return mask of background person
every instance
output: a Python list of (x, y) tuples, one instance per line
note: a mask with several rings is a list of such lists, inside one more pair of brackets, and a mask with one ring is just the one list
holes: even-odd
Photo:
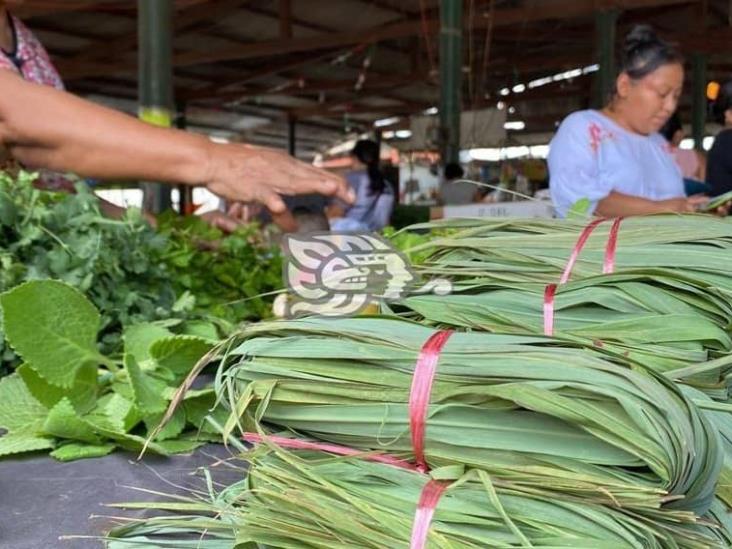
[(712, 106), (712, 110), (715, 120), (724, 127), (717, 135), (711, 148), (708, 153), (706, 181), (710, 188), (710, 194), (716, 196), (732, 190), (732, 80), (721, 86), (719, 94)]
[(578, 111), (570, 115), (563, 121), (551, 142), (548, 160), (550, 175), (550, 192), (558, 215), (563, 218), (574, 203), (584, 198), (590, 199), (590, 212), (605, 217), (637, 215), (661, 212), (693, 212), (709, 199), (702, 196), (686, 197), (682, 177), (665, 140), (658, 132), (676, 110), (684, 80), (683, 59), (679, 52), (666, 42), (658, 38), (650, 27), (639, 24), (625, 38), (613, 95), (603, 109)]

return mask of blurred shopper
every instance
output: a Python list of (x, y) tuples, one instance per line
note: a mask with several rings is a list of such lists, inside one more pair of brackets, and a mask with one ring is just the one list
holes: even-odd
[(461, 205), (473, 203), (479, 199), (479, 190), (474, 183), (463, 180), (464, 174), (463, 168), (457, 163), (447, 163), (444, 168), (442, 181), (440, 182), (439, 195), (439, 202), (444, 205)]
[(722, 86), (719, 93), (713, 104), (712, 110), (715, 120), (724, 127), (716, 136), (708, 155), (706, 180), (712, 195), (719, 195), (732, 190), (732, 80)]
[(355, 145), (351, 153), (356, 162), (357, 169), (346, 174), (346, 180), (355, 197), (355, 201), (352, 206), (336, 202), (330, 205), (327, 211), (328, 219), (343, 219), (335, 224), (334, 230), (360, 230), (377, 231), (389, 224), (394, 205), (395, 199), (393, 186), (385, 177), (380, 167), (380, 146), (373, 140), (359, 140)]

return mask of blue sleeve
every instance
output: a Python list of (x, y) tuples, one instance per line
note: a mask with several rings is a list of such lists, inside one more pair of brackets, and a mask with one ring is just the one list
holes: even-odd
[(612, 182), (602, 180), (599, 172), (598, 151), (593, 150), (590, 137), (590, 120), (581, 113), (575, 113), (564, 120), (550, 144), (548, 163), (550, 179), (550, 194), (558, 216), (566, 217), (568, 211), (575, 202), (584, 198), (589, 199), (591, 204), (589, 212), (594, 212), (598, 202), (612, 192)]

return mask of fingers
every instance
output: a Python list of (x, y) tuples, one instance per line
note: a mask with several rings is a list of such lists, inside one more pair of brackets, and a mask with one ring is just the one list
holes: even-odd
[(290, 211), (286, 209), (284, 212), (277, 214), (272, 214), (273, 221), (282, 231), (286, 233), (290, 233), (297, 232), (298, 228), (298, 224), (296, 220)]
[(261, 202), (266, 206), (273, 216), (279, 214), (281, 214), (287, 210), (286, 206), (280, 196), (275, 193), (268, 193)]
[(202, 215), (201, 217), (212, 226), (221, 230), (227, 233), (233, 232), (243, 224), (235, 219), (217, 211), (212, 211)]
[(230, 205), (227, 214), (236, 219), (240, 219), (244, 217), (245, 207), (242, 202), (235, 202)]

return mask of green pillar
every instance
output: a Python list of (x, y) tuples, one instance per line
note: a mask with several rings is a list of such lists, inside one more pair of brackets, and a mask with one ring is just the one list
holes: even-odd
[(596, 62), (599, 66), (596, 76), (595, 87), (595, 95), (593, 99), (594, 108), (601, 108), (605, 105), (613, 90), (615, 85), (616, 74), (615, 55), (616, 25), (619, 12), (615, 9), (598, 10), (595, 15), (596, 43)]
[(459, 158), (460, 144), (460, 127), (462, 78), (462, 0), (440, 0), (440, 51), (439, 62), (440, 84), (440, 152), (443, 165), (449, 162), (457, 162)]
[[(138, 0), (138, 72), (139, 115), (142, 120), (152, 124), (168, 127), (172, 125), (173, 96), (172, 45), (173, 0)], [(144, 198), (144, 206), (147, 210), (158, 213), (171, 207), (170, 187), (157, 183), (143, 182)]]
[(703, 150), (703, 140), (705, 132), (705, 128), (707, 104), (706, 94), (707, 76), (707, 55), (696, 52), (692, 54), (692, 137), (694, 141), (694, 148), (698, 150)]

